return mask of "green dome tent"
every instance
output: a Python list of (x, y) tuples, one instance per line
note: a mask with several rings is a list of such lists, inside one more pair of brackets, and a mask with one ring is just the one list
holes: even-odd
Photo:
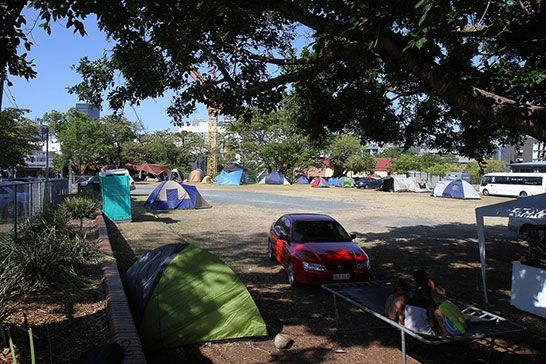
[(125, 290), (142, 343), (143, 348), (146, 352), (189, 344), (203, 342), (267, 336), (268, 331), (259, 311), (247, 289), (234, 272), (214, 255), (203, 249), (189, 244), (168, 244), (150, 251), (130, 267), (124, 280)]

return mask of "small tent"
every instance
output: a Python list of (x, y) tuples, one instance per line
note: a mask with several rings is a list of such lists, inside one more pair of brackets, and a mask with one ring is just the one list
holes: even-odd
[(525, 197), (521, 197), (515, 200), (511, 200), (496, 204), (479, 207), (475, 209), (478, 239), (479, 243), (479, 252), (481, 265), (482, 281), (484, 293), (484, 301), (488, 303), (486, 284), (485, 240), (484, 231), (484, 216), (501, 217), (511, 217), (511, 216), (540, 219), (546, 217), (546, 193), (537, 195)]
[[(449, 181), (440, 181), (435, 188), (432, 193), (433, 196), (438, 196), (443, 197), (465, 199), (481, 199), (481, 198), (473, 187), (469, 183), (464, 180), (460, 179)], [(441, 183), (440, 182), (447, 182), (449, 183)]]
[(148, 197), (147, 201), (145, 203), (145, 207), (152, 210), (181, 209), (193, 209), (208, 208), (212, 207), (201, 195), (197, 190), (195, 186), (184, 185), (174, 181), (164, 181), (157, 186)]
[(355, 182), (352, 178), (348, 177), (342, 177), (338, 179), (339, 180), (335, 183), (335, 187), (344, 187), (346, 188), (355, 186)]
[(221, 175), (217, 176), (216, 183), (218, 185), (240, 185), (241, 183), (243, 173), (243, 169), (236, 170), (231, 172), (226, 172), (225, 168), (220, 174)]
[(245, 175), (243, 178), (243, 184), (254, 184), (258, 182), (255, 176), (249, 175)]
[(301, 176), (297, 179), (296, 184), (308, 184), (310, 183), (308, 178), (305, 176)]
[(261, 178), (258, 183), (261, 184), (267, 184), (286, 185), (290, 185), (291, 181), (283, 174), (278, 172), (274, 172), (269, 174), (268, 174)]
[(169, 180), (180, 182), (181, 182), (184, 180), (183, 175), (179, 170), (175, 169), (174, 169), (169, 172), (168, 179)]
[(199, 169), (192, 170), (189, 176), (188, 181), (189, 182), (201, 182), (205, 175), (203, 171), (202, 170), (198, 168)]
[(195, 343), (256, 337), (264, 337), (268, 335), (268, 331), (261, 315), (249, 292), (234, 272), (214, 255), (205, 250), (190, 244), (168, 244), (150, 251), (131, 266), (124, 277), (124, 286), (135, 323), (139, 333), (143, 348), (146, 352)]
[(209, 176), (204, 176), (203, 180), (200, 182), (203, 184), (208, 184), (212, 183), (212, 178)]
[(338, 178), (331, 177), (329, 178), (327, 183), (332, 186), (335, 186), (336, 182), (337, 184)]
[(311, 187), (322, 187), (329, 188), (329, 184), (328, 183), (324, 178), (320, 177), (314, 179), (311, 185)]

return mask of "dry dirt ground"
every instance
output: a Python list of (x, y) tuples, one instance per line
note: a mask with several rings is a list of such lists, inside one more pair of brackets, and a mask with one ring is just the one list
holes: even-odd
[[(265, 258), (268, 227), (282, 214), (294, 212), (314, 212), (258, 208), (245, 205), (219, 205), (203, 210), (188, 210), (148, 211), (142, 206), (147, 196), (133, 196), (133, 222), (108, 226), (121, 270), (126, 270), (134, 260), (150, 249), (172, 242), (188, 242), (210, 250), (231, 267), (246, 285), (260, 309), (272, 336), (280, 332), (290, 335), (295, 343), (289, 350), (276, 350), (272, 340), (189, 346), (148, 355), (149, 363), (258, 363), (281, 362), (314, 363), (401, 363), (400, 333), (391, 329), (376, 329), (354, 335), (343, 335), (336, 332), (332, 296), (318, 287), (289, 287), (283, 268)], [(347, 230), (358, 234), (355, 240), (370, 256), (374, 279), (409, 278), (415, 269), (425, 269), (452, 297), (526, 325), (529, 330), (523, 334), (498, 340), (492, 359), (494, 363), (546, 363), (545, 320), (510, 307), (511, 262), (528, 252), (525, 244), (506, 228), (506, 219), (486, 218), (488, 304), (483, 303), (474, 208), (508, 200), (500, 197), (484, 197), (481, 201), (434, 198), (427, 194), (393, 193), (340, 188), (316, 189), (304, 185), (282, 186), (249, 185), (243, 186), (198, 185), (198, 190), (230, 190), (263, 192), (328, 201), (334, 200), (360, 204), (362, 208), (334, 210), (326, 212), (342, 223)], [(487, 357), (488, 341), (433, 347), (409, 338), (407, 342), (408, 363), (480, 363)], [(339, 304), (341, 318), (340, 325), (345, 331), (383, 326), (382, 322), (346, 303)], [(153, 187), (154, 183), (142, 183), (136, 188)]]

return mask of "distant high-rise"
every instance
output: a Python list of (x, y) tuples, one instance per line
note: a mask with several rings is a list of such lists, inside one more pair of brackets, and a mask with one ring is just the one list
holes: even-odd
[(100, 119), (100, 110), (97, 108), (93, 106), (86, 103), (77, 103), (76, 105), (76, 109), (81, 112), (86, 113), (93, 119), (97, 120)]

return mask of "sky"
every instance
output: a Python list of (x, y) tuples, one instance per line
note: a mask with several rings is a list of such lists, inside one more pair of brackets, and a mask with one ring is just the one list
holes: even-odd
[[(27, 26), (30, 33), (29, 38), (34, 44), (27, 59), (33, 59), (36, 66), (37, 76), (29, 80), (12, 76), (7, 77), (14, 84), (9, 88), (5, 82), (2, 108), (15, 107), (32, 110), (25, 116), (33, 120), (41, 117), (47, 112), (54, 110), (65, 112), (80, 102), (77, 95), (68, 94), (66, 88), (77, 84), (82, 81), (76, 71), (70, 69), (72, 65), (77, 65), (82, 57), (86, 56), (91, 60), (95, 60), (103, 56), (105, 50), (112, 48), (113, 44), (108, 42), (105, 35), (99, 31), (94, 17), (88, 17), (84, 23), (87, 35), (83, 37), (73, 33), (72, 29), (66, 29), (64, 21), (52, 24), (52, 31), (51, 35), (38, 26), (39, 22), (35, 24), (38, 14), (31, 9), (26, 9)], [(160, 130), (179, 130), (172, 123), (166, 111), (172, 97), (168, 96), (159, 99), (147, 99), (133, 109), (127, 105), (124, 111), (125, 116), (131, 121), (136, 121), (140, 119), (149, 132)], [(198, 117), (208, 119), (205, 105), (199, 105), (196, 113), (189, 116), (188, 120)], [(102, 104), (101, 117), (114, 113), (108, 107), (108, 102)]]

